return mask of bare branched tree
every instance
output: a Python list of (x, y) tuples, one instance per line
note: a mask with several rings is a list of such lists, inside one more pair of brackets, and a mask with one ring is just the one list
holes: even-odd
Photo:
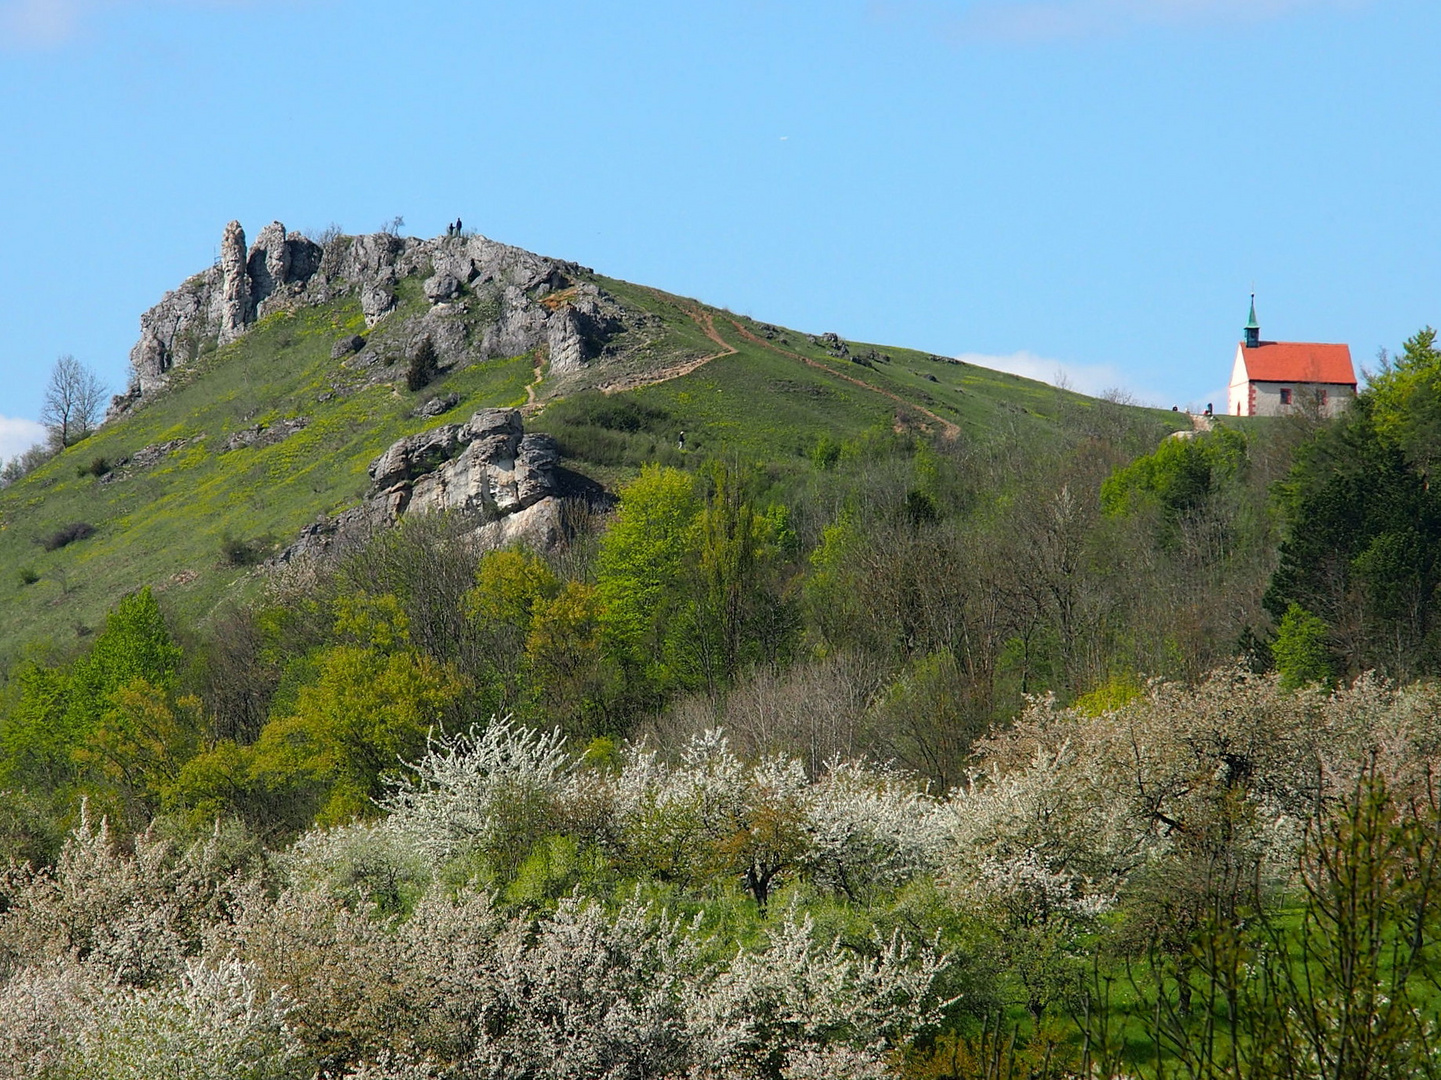
[(99, 423), (106, 390), (93, 373), (70, 354), (59, 356), (55, 363), (46, 389), (40, 420), (49, 427), (61, 446), (68, 446), (89, 435)]

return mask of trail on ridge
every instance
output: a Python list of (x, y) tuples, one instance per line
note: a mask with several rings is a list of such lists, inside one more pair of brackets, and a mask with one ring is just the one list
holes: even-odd
[(708, 339), (720, 347), (720, 351), (651, 372), (621, 376), (613, 382), (600, 384), (597, 388), (604, 394), (612, 394), (636, 389), (688, 375), (712, 360), (735, 354), (737, 349), (724, 340), (716, 330), (712, 316), (698, 307), (677, 298), (671, 298), (656, 290), (650, 290), (659, 297), (670, 300), (699, 327)]
[[(672, 303), (696, 324), (710, 341), (719, 347), (719, 351), (694, 359), (649, 372), (624, 375), (612, 382), (599, 384), (596, 389), (608, 395), (653, 385), (690, 374), (712, 360), (736, 354), (738, 350), (724, 339), (716, 329), (713, 315), (695, 304), (653, 289), (648, 289), (657, 297)], [(958, 425), (892, 391), (881, 388), (798, 353), (785, 349), (754, 334), (733, 318), (727, 318), (735, 330), (747, 340), (863, 389), (887, 398), (907, 409), (923, 414), (939, 425), (943, 436), (948, 439), (955, 439), (960, 433)], [(540, 365), (538, 360), (535, 381), (527, 386), (527, 410), (538, 411), (542, 406), (536, 403), (534, 389), (540, 380)]]
[(890, 399), (907, 408), (923, 414), (941, 426), (943, 436), (948, 439), (956, 438), (960, 432), (958, 425), (941, 417), (935, 413), (892, 392), (870, 384), (858, 378), (835, 370), (827, 365), (798, 353), (783, 348), (752, 333), (732, 317), (728, 320), (743, 337), (750, 341), (857, 386)]

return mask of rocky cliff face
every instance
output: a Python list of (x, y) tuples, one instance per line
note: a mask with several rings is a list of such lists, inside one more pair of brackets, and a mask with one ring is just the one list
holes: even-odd
[(339, 237), (322, 246), (274, 221), (263, 228), (248, 249), (242, 225), (232, 221), (225, 229), (216, 265), (184, 283), (141, 317), (141, 336), (131, 352), (132, 379), (128, 393), (116, 399), (112, 412), (123, 412), (163, 389), (172, 373), (197, 359), (206, 349), (236, 341), (258, 320), (275, 312), (355, 295), (370, 327), (376, 326), (396, 309), (396, 285), (407, 276), (420, 276), (431, 310), (416, 320), (409, 337), (432, 336), (444, 364), (522, 354), (543, 345), (548, 352), (552, 373), (562, 374), (584, 367), (624, 325), (624, 311), (593, 284), (577, 279), (587, 271), (573, 263), (551, 259), (475, 235), (419, 239), (384, 234)]

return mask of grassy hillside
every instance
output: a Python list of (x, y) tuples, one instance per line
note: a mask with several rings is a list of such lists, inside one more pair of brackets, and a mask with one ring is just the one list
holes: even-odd
[[(420, 394), (406, 391), (403, 362), (378, 371), (354, 357), (333, 361), (330, 347), (340, 335), (365, 331), (359, 307), (352, 299), (269, 317), (232, 345), (214, 350), (178, 377), (164, 395), (66, 451), (0, 495), (0, 667), (6, 667), (28, 647), (68, 648), (91, 632), (119, 597), (147, 583), (166, 594), (169, 611), (199, 623), (220, 601), (259, 588), (262, 577), (244, 563), (287, 544), (305, 524), (358, 503), (367, 489), (366, 465), (398, 437), (468, 416), (479, 407), (523, 405), (531, 393), (540, 410), (527, 424), (558, 436), (569, 466), (612, 486), (647, 461), (695, 462), (718, 452), (803, 472), (831, 446), (865, 431), (903, 426), (941, 438), (1005, 436), (1046, 439), (1099, 406), (1095, 401), (1035, 382), (903, 349), (848, 343), (849, 358), (830, 355), (822, 341), (628, 283), (598, 277), (598, 284), (660, 329), (645, 346), (563, 380), (535, 379), (535, 354), (474, 363), (446, 374)], [(446, 414), (424, 419), (414, 414), (421, 398), (453, 393), (459, 400)], [(392, 323), (425, 307), (415, 281), (405, 281)], [(226, 449), (230, 436), (262, 428), (259, 443)], [(264, 441), (299, 419), (306, 425), (268, 446)], [(57, 547), (64, 531), (81, 532), (93, 533)]]

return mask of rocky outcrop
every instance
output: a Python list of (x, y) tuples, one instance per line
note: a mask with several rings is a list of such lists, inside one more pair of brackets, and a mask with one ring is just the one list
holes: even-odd
[(552, 373), (559, 375), (578, 370), (598, 355), (606, 340), (620, 328), (620, 321), (594, 285), (586, 284), (573, 289), (564, 302), (555, 307), (547, 321), (547, 342)]
[(251, 283), (253, 299), (257, 310), (261, 303), (287, 284), (291, 263), (284, 226), (278, 222), (272, 222), (261, 230), (247, 256), (247, 275)]
[(306, 417), (300, 416), (279, 421), (274, 424), (258, 424), (235, 432), (228, 436), (222, 447), (222, 452), (228, 452), (243, 448), (264, 448), (278, 443), (308, 426), (310, 420)]
[(381, 509), (368, 503), (303, 527), (297, 539), (278, 554), (267, 560), (265, 565), (273, 569), (285, 567), (313, 566), (329, 555), (336, 554), (383, 531), (392, 524)]
[[(559, 456), (554, 440), (546, 434), (525, 434), (519, 409), (488, 409), (475, 413), (466, 424), (447, 424), (399, 440), (372, 462), (368, 470), (374, 487), (364, 504), (327, 521), (306, 527), (299, 539), (271, 562), (282, 565), (328, 552), (389, 526), (407, 514), (454, 511), (471, 515), (476, 522), (475, 538), (481, 546), (499, 546), (520, 541), (545, 549), (559, 542), (564, 532), (561, 508), (562, 486), (557, 475)], [(598, 490), (572, 493), (593, 501), (605, 495)]]
[(202, 433), (186, 438), (178, 438), (142, 447), (131, 454), (110, 462), (110, 470), (100, 477), (100, 482), (104, 484), (119, 483), (130, 479), (137, 473), (155, 467), (172, 454), (206, 440), (206, 435)]
[(338, 360), (360, 351), (366, 344), (366, 339), (359, 335), (346, 335), (336, 341), (331, 351), (331, 360)]
[(250, 279), (247, 269), (247, 256), (243, 229), (238, 221), (230, 221), (222, 239), (220, 258), (221, 283), (218, 338), (219, 344), (227, 344), (240, 336), (250, 321), (252, 311)]
[(113, 402), (112, 415), (130, 409), (163, 388), (174, 370), (186, 366), (208, 350), (238, 340), (259, 320), (276, 312), (354, 296), (369, 328), (376, 327), (395, 311), (401, 281), (418, 276), (430, 310), (408, 318), (396, 351), (428, 333), (436, 342), (442, 368), (546, 348), (554, 374), (575, 371), (595, 359), (624, 324), (624, 310), (592, 283), (578, 280), (586, 271), (574, 264), (544, 257), (476, 235), (422, 240), (386, 234), (336, 237), (323, 247), (275, 222), (263, 227), (248, 250), (242, 225), (233, 221), (225, 228), (216, 265), (184, 283), (141, 317), (141, 336), (131, 352), (131, 388)]
[(141, 316), (141, 336), (131, 352), (131, 385), (129, 391), (115, 400), (111, 412), (125, 409), (163, 388), (171, 371), (195, 360), (208, 346), (225, 345), (241, 337), (256, 319), (276, 310), (283, 302), (300, 298), (321, 264), (322, 250), (299, 233), (287, 233), (277, 221), (262, 230), (255, 245), (247, 251), (244, 231), (239, 222), (231, 221), (224, 232), (216, 265), (184, 283)]
[(393, 287), (393, 282), (381, 281), (367, 281), (360, 286), (360, 304), (368, 326), (373, 326), (395, 307), (396, 297)]
[(167, 373), (177, 364), (191, 361), (199, 355), (201, 339), (210, 331), (213, 322), (209, 294), (220, 285), (221, 272), (216, 268), (188, 281), (181, 289), (171, 293), (141, 317), (141, 337), (131, 351), (132, 385), (129, 398), (137, 400), (164, 387)]
[(392, 490), (435, 469), (452, 458), (464, 444), (461, 439), (461, 431), (468, 425), (448, 424), (397, 441), (370, 465), (368, 472), (374, 487), (381, 491)]
[(550, 436), (524, 433), (519, 409), (488, 409), (477, 413), (464, 425), (445, 425), (399, 441), (372, 463), (369, 473), (375, 486), (374, 500), (380, 501), (394, 518), (404, 513), (454, 510), (477, 514), (490, 521), (531, 507), (554, 493), (553, 470), (559, 458), (556, 446)]
[(432, 304), (446, 302), (454, 299), (460, 294), (462, 286), (458, 278), (449, 273), (438, 273), (426, 280), (423, 285), (423, 293)]
[(452, 393), (426, 398), (412, 411), (412, 415), (421, 418), (431, 418), (439, 416), (455, 407), (460, 401), (459, 395)]

